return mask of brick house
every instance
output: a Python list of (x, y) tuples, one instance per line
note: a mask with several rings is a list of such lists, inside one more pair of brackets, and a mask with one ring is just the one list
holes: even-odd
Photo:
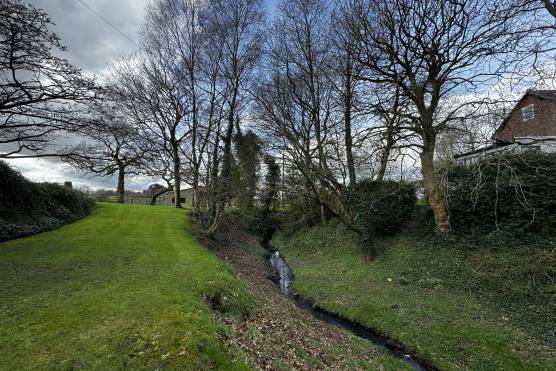
[(480, 158), (503, 152), (517, 153), (530, 151), (552, 153), (556, 152), (556, 90), (530, 90), (523, 96), (495, 132), (492, 138), (493, 142), (491, 145), (472, 151), (454, 156), (457, 162), (464, 163), (471, 163)]

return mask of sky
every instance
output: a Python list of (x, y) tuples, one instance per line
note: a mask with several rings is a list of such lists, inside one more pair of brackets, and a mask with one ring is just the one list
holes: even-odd
[[(138, 34), (144, 15), (144, 8), (149, 0), (26, 0), (30, 3), (46, 11), (50, 16), (55, 25), (54, 29), (68, 50), (63, 56), (75, 65), (81, 68), (87, 73), (101, 75), (110, 63), (131, 52), (135, 49), (138, 42)], [(8, 161), (25, 176), (34, 181), (43, 182), (57, 182), (72, 181), (75, 186), (85, 185), (95, 189), (102, 188), (116, 188), (116, 181), (114, 177), (96, 177), (76, 172), (75, 170), (55, 160), (37, 159), (19, 159)], [(149, 184), (154, 183), (152, 179), (131, 178), (127, 180), (127, 189), (139, 191), (145, 189)], [(265, 0), (269, 13), (273, 13), (277, 0)], [(113, 24), (119, 31), (111, 27), (108, 23)]]
[[(63, 43), (69, 50), (63, 55), (73, 64), (80, 67), (87, 73), (101, 75), (110, 63), (131, 52), (135, 49), (138, 42), (138, 33), (141, 26), (144, 14), (144, 8), (149, 0), (23, 0), (43, 9), (48, 13), (55, 24), (54, 31), (58, 33)], [(45, 181), (56, 182), (72, 181), (76, 186), (85, 185), (96, 189), (101, 188), (116, 188), (116, 181), (114, 177), (97, 177), (79, 173), (75, 170), (55, 160), (37, 159), (10, 160), (11, 165), (15, 167), (31, 180), (41, 182)], [(126, 185), (128, 189), (140, 191), (156, 180), (151, 179), (129, 178)], [(270, 19), (275, 14), (278, 0), (264, 0)], [(112, 27), (107, 23), (113, 24), (117, 30)]]
[[(28, 2), (46, 11), (55, 24), (54, 29), (68, 50), (63, 56), (73, 64), (80, 67), (87, 73), (99, 75), (104, 71), (111, 62), (133, 51), (136, 47), (138, 33), (143, 17), (143, 9), (148, 0), (80, 0), (54, 0), (29, 0)], [(84, 185), (94, 188), (116, 188), (116, 178), (92, 176), (80, 173), (56, 160), (36, 159), (19, 159), (8, 161), (11, 165), (17, 168), (25, 176), (33, 181), (44, 182), (57, 182), (72, 181), (74, 185), (78, 187)], [(150, 182), (144, 179), (128, 179), (128, 189), (141, 190)], [(94, 9), (129, 38), (124, 37), (83, 4), (84, 3)]]

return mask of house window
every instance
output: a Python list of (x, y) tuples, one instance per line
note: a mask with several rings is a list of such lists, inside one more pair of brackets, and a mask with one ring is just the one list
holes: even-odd
[(523, 122), (530, 120), (534, 118), (534, 104), (532, 104), (522, 108), (522, 112)]

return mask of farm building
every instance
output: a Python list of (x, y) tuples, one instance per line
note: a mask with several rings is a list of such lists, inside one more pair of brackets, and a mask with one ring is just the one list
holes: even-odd
[[(180, 191), (180, 195), (182, 206), (187, 207), (193, 207), (193, 202), (194, 196), (192, 187), (187, 189), (183, 189)], [(175, 196), (174, 191), (168, 191), (159, 196), (156, 201), (156, 205), (175, 205)]]

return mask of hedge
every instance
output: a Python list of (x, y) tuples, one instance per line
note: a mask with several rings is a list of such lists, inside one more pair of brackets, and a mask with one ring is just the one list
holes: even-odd
[(363, 231), (366, 239), (371, 239), (377, 236), (391, 235), (397, 232), (405, 226), (411, 217), (414, 211), (417, 198), (414, 186), (406, 182), (362, 180), (354, 185), (346, 188), (345, 194), (346, 206), (351, 214), (355, 224)]
[(552, 232), (556, 231), (556, 154), (515, 154), (487, 158), (469, 166), (457, 165), (447, 171), (447, 197), (452, 226), (456, 231), (490, 233), (500, 231), (516, 236), (526, 234)]
[(0, 241), (8, 240), (21, 237), (56, 228), (81, 218), (89, 214), (94, 205), (94, 201), (87, 199), (83, 193), (57, 184), (47, 183), (34, 183), (24, 178), (21, 174), (10, 167), (7, 163), (0, 161)]

